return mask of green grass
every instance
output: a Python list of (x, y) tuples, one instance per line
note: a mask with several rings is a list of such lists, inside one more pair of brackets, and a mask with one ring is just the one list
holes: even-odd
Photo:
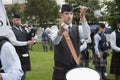
[(32, 70), (33, 71), (29, 71), (27, 74), (27, 80), (51, 80), (52, 73), (53, 69), (53, 52), (52, 51), (44, 52), (43, 51), (40, 43), (38, 44), (37, 44), (34, 46), (32, 51), (30, 51), (31, 60)]
[[(48, 50), (50, 51), (46, 52), (45, 53), (42, 49), (42, 47), (40, 43), (38, 43), (35, 45), (34, 46), (32, 51), (30, 51), (31, 60), (32, 70), (28, 72), (27, 73), (27, 79), (25, 80), (52, 80), (51, 77), (52, 79), (53, 65), (53, 61), (54, 63), (53, 58), (53, 54), (54, 56), (53, 51)], [(115, 80), (114, 77), (115, 76), (109, 73), (111, 58), (111, 53), (110, 56), (108, 57), (108, 61), (107, 70), (110, 80)], [(90, 66), (92, 68), (94, 68), (94, 66), (91, 61)], [(111, 50), (109, 51), (111, 52)]]

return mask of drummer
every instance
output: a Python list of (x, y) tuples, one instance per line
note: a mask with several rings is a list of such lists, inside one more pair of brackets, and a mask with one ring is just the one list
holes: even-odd
[(93, 64), (95, 65), (95, 69), (101, 73), (103, 80), (109, 80), (105, 74), (106, 74), (106, 69), (107, 61), (107, 57), (109, 53), (108, 52), (108, 43), (106, 39), (105, 32), (104, 34), (105, 30), (105, 24), (101, 23), (102, 24), (99, 24), (98, 32), (95, 34), (94, 39), (95, 44), (94, 47), (95, 51), (93, 59)]
[(80, 6), (80, 16), (82, 24), (82, 26), (77, 26), (72, 24), (73, 16), (73, 9), (72, 5), (68, 4), (64, 4), (62, 5), (61, 14), (61, 20), (59, 26), (55, 26), (57, 25), (51, 27), (51, 39), (53, 42), (55, 46), (54, 53), (54, 69), (53, 76), (52, 80), (66, 80), (65, 77), (66, 73), (71, 69), (77, 66), (77, 63), (76, 65), (74, 58), (73, 60), (72, 54), (68, 46), (64, 37), (63, 36), (63, 32), (67, 30), (70, 36), (72, 42), (75, 49), (78, 54), (76, 54), (77, 56), (80, 52), (80, 50), (84, 50), (85, 46), (81, 46), (80, 48), (79, 42), (80, 44), (80, 39), (87, 39), (89, 36), (90, 32), (90, 28), (85, 17), (85, 13), (87, 8), (84, 6)]

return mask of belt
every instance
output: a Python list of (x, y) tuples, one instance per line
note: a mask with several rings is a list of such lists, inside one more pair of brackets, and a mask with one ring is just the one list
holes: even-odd
[(67, 67), (67, 66), (61, 63), (55, 62), (55, 66), (58, 67)]
[(56, 62), (55, 61), (55, 65), (54, 68), (57, 69), (68, 69), (66, 70), (72, 69), (78, 66), (72, 65), (66, 65)]

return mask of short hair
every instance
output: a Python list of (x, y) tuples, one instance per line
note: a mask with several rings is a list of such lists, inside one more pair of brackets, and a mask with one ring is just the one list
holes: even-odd
[(105, 24), (103, 23), (99, 23), (99, 28), (105, 28)]
[(120, 18), (118, 18), (116, 22), (116, 24), (120, 24)]
[(12, 18), (21, 18), (20, 14), (13, 14)]

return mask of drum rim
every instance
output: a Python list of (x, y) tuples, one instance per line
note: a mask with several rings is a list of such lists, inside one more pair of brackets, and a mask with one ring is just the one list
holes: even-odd
[(67, 75), (71, 70), (79, 68), (84, 68), (93, 70), (99, 74), (100, 78), (100, 80), (102, 80), (102, 78), (100, 72), (99, 72), (96, 70), (92, 68), (84, 67), (76, 67), (74, 68), (69, 70), (66, 74), (66, 78), (67, 80)]

